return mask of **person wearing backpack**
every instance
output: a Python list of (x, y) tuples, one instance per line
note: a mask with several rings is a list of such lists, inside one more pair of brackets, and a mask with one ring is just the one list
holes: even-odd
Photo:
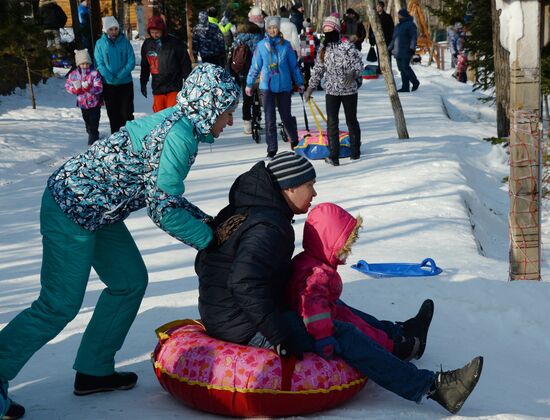
[(238, 25), (237, 31), (232, 48), (230, 67), (232, 72), (239, 82), (243, 92), (243, 97), (242, 116), (244, 129), (243, 134), (252, 134), (252, 115), (253, 97), (244, 94), (246, 87), (246, 77), (250, 67), (252, 56), (257, 44), (264, 38), (264, 18), (260, 7), (253, 6), (248, 14), (249, 20), (243, 24)]

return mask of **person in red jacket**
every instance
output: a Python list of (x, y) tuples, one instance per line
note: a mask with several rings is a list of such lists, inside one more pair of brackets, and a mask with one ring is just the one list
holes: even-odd
[[(424, 302), (416, 316), (404, 322), (381, 321), (370, 315), (349, 306), (339, 299), (344, 286), (337, 272), (338, 265), (345, 264), (362, 223), (361, 217), (355, 218), (339, 206), (331, 203), (323, 203), (311, 209), (305, 222), (303, 240), (304, 251), (292, 259), (292, 273), (287, 296), (289, 305), (301, 319), (301, 325), (295, 323), (289, 324), (296, 342), (302, 351), (313, 351), (326, 359), (338, 356), (382, 387), (408, 400), (419, 402), (425, 397), (433, 399), (454, 415), (458, 412), (478, 382), (483, 364), (483, 357), (477, 357), (460, 369), (439, 373), (417, 367), (408, 361), (413, 358), (420, 358), (424, 352), (428, 330), (433, 315), (434, 303), (429, 299)], [(298, 332), (305, 327), (306, 334)]]
[(175, 105), (178, 92), (182, 89), (183, 81), (191, 71), (191, 62), (185, 44), (176, 37), (167, 33), (166, 25), (161, 16), (152, 16), (149, 20), (147, 28), (150, 37), (145, 40), (141, 49), (141, 67), (140, 82), (142, 95), (147, 98), (147, 83), (151, 74), (152, 78), (153, 111), (157, 112)]

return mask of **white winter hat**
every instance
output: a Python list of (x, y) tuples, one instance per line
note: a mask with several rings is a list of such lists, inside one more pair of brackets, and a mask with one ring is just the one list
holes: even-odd
[(92, 61), (87, 49), (84, 49), (80, 50), (75, 50), (75, 63), (77, 67), (81, 64), (86, 63), (92, 64)]
[(107, 16), (102, 18), (103, 30), (103, 32), (107, 33), (108, 29), (112, 28), (114, 27), (119, 28), (119, 24), (117, 20), (114, 16)]

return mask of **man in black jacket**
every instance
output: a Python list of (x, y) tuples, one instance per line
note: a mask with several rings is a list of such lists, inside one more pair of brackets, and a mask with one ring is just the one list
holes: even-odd
[(280, 354), (301, 356), (301, 351), (290, 334), (290, 327), (285, 314), (284, 294), (291, 272), (291, 260), (294, 250), (294, 231), (292, 225), (293, 215), (307, 212), (316, 193), (314, 187), (316, 174), (314, 168), (308, 160), (291, 152), (283, 152), (276, 155), (266, 167), (264, 162), (259, 162), (235, 181), (229, 193), (229, 205), (220, 211), (212, 225), (217, 232), (218, 244), (199, 253), (195, 262), (195, 269), (199, 278), (199, 313), (209, 335), (222, 340), (236, 343), (272, 348)]
[[(384, 1), (378, 1), (376, 5), (376, 11), (378, 14), (384, 38), (386, 44), (386, 48), (390, 43), (393, 37), (394, 25), (393, 19), (389, 14), (385, 12), (385, 5)], [(371, 23), (369, 30), (368, 38), (371, 46), (376, 46), (376, 40)], [(378, 64), (378, 74), (381, 74), (380, 67), (380, 53), (377, 54)], [(391, 56), (389, 53), (388, 55), (390, 62), (390, 68), (391, 66)]]
[(67, 21), (67, 16), (61, 7), (57, 4), (55, 0), (40, 0), (38, 13), (40, 22), (43, 27), (44, 33), (46, 36), (47, 48), (52, 49), (61, 48), (60, 33), (60, 28), (64, 27)]
[(182, 89), (183, 81), (189, 74), (191, 70), (190, 58), (184, 43), (174, 36), (167, 33), (166, 25), (161, 16), (152, 16), (149, 21), (147, 29), (150, 37), (145, 40), (141, 49), (141, 72), (140, 76), (141, 92), (147, 98), (147, 84), (150, 74), (152, 75), (153, 111), (157, 112), (175, 105), (178, 92)]

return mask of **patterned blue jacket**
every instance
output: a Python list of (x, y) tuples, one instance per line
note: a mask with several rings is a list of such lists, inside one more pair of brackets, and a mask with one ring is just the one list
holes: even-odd
[(187, 79), (178, 97), (176, 106), (138, 120), (128, 122), (122, 129), (101, 142), (97, 142), (85, 152), (69, 160), (48, 179), (48, 186), (55, 200), (68, 217), (83, 228), (94, 231), (105, 225), (122, 221), (133, 211), (147, 207), (148, 214), (157, 225), (179, 240), (198, 249), (204, 249), (212, 239), (212, 231), (204, 222), (209, 216), (184, 198), (184, 181), (196, 157), (199, 142), (214, 142), (210, 131), (218, 116), (226, 110), (236, 106), (240, 93), (240, 89), (228, 72), (217, 66), (206, 64), (196, 67)]

